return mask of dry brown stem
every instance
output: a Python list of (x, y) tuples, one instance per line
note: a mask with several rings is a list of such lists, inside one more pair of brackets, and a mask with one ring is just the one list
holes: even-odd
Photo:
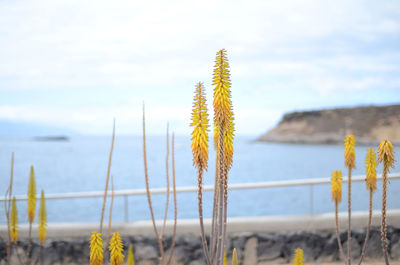
[(103, 223), (105, 208), (107, 196), (109, 182), (112, 159), (112, 156), (114, 147), (115, 137), (115, 120), (114, 118), (113, 124), (113, 128), (111, 146), (109, 156), (107, 172), (106, 185), (105, 185), (103, 201), (102, 209), (101, 213), (100, 224), (99, 232), (102, 233)]
[(173, 185), (173, 189), (174, 209), (174, 226), (173, 230), (172, 239), (169, 257), (167, 264), (171, 264), (171, 262), (173, 255), (175, 244), (176, 235), (177, 219), (177, 206), (176, 189), (176, 185), (175, 166), (174, 145), (174, 134), (172, 134), (172, 169)]
[(14, 154), (12, 151), (11, 158), (11, 165), (10, 176), (9, 185), (6, 191), (5, 196), (4, 207), (5, 205), (5, 212), (7, 224), (8, 239), (7, 246), (7, 264), (9, 265), (10, 264), (11, 252), (11, 240), (10, 221), (10, 217), (9, 217), (11, 205), (11, 200), (13, 183), (14, 169)]
[(373, 191), (371, 190), (369, 190), (369, 213), (368, 222), (367, 231), (361, 254), (359, 262), (359, 265), (361, 265), (362, 262), (365, 255), (366, 249), (368, 243), (370, 232), (372, 219), (373, 203)]
[(347, 260), (345, 255), (343, 249), (340, 237), (339, 229), (338, 212), (338, 203), (339, 202), (335, 201), (335, 219), (336, 233), (338, 245), (341, 257), (344, 263), (347, 264)]
[(148, 169), (147, 162), (146, 140), (145, 125), (145, 107), (143, 103), (143, 124), (142, 122), (143, 130), (143, 153), (145, 177), (146, 189), (146, 193), (149, 207), (151, 215), (154, 233), (155, 233), (158, 242), (161, 258), (161, 263), (165, 265), (164, 253), (163, 244), (158, 232), (156, 225), (152, 203), (150, 190), (149, 183)]
[(347, 247), (347, 264), (350, 265), (351, 265), (351, 188), (352, 184), (351, 180), (352, 174), (352, 170), (350, 166), (348, 168), (348, 228)]
[(163, 223), (160, 235), (161, 239), (162, 239), (163, 236), (165, 231), (167, 217), (168, 213), (169, 201), (170, 189), (169, 170), (169, 164), (168, 166), (169, 158), (169, 127), (167, 123), (166, 142), (166, 156), (165, 160), (166, 166), (165, 171), (166, 169), (166, 180), (167, 184), (166, 191), (166, 200), (164, 216)]

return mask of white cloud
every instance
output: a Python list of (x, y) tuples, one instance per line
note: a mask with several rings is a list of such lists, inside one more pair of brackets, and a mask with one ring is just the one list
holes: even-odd
[[(211, 0), (185, 1), (176, 0), (166, 1), (57, 1), (43, 0), (34, 2), (26, 0), (16, 1), (0, 1), (0, 90), (3, 95), (11, 94), (18, 90), (39, 93), (57, 90), (62, 91), (66, 101), (81, 101), (78, 107), (58, 106), (49, 99), (41, 101), (41, 105), (30, 102), (28, 96), (0, 106), (0, 118), (42, 122), (71, 127), (83, 132), (106, 132), (114, 115), (124, 132), (137, 132), (140, 119), (140, 101), (135, 107), (117, 100), (108, 106), (92, 104), (85, 107), (82, 90), (101, 88), (110, 92), (89, 97), (111, 97), (113, 93), (123, 97), (127, 90), (131, 92), (127, 96), (146, 100), (149, 104), (149, 122), (154, 122), (154, 131), (163, 131), (165, 121), (169, 120), (182, 132), (187, 132), (190, 109), (188, 94), (192, 95), (192, 85), (199, 80), (204, 81), (209, 91), (215, 51), (223, 47), (228, 49), (234, 85), (234, 102), (237, 113), (237, 131), (241, 133), (258, 132), (257, 124), (253, 123), (254, 117), (265, 121), (265, 126), (272, 126), (287, 105), (275, 101), (273, 108), (268, 107), (262, 100), (282, 90), (297, 95), (316, 92), (320, 98), (328, 98), (334, 93), (367, 91), (373, 89), (392, 89), (400, 86), (399, 80), (395, 78), (400, 72), (400, 50), (393, 45), (400, 32), (399, 2), (382, 3), (371, 1), (358, 2), (341, 0), (333, 2), (314, 0), (305, 2), (288, 0), (278, 1), (251, 0), (247, 1), (215, 1)], [(244, 102), (247, 94), (255, 96), (254, 102)]]

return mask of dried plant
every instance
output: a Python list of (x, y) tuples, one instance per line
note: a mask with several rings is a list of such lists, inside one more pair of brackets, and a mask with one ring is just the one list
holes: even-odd
[(101, 233), (93, 232), (90, 240), (90, 265), (102, 265), (103, 263), (103, 241), (101, 235)]
[[(160, 258), (161, 264), (165, 265), (169, 265), (171, 263), (174, 250), (176, 234), (177, 214), (176, 186), (175, 175), (174, 145), (174, 133), (172, 139), (172, 162), (173, 184), (174, 208), (174, 223), (171, 247), (168, 259), (166, 259), (164, 250), (162, 237), (162, 233), (159, 233), (156, 225), (152, 203), (151, 196), (148, 171), (147, 160), (146, 137), (145, 122), (145, 107), (143, 103), (143, 118), (142, 122), (143, 128), (143, 151), (144, 171), (146, 188), (146, 192), (148, 203), (149, 208), (151, 216), (153, 228), (158, 243), (160, 254)], [(163, 221), (163, 225), (160, 231), (164, 231), (166, 223), (167, 222)], [(167, 137), (167, 152), (169, 152), (169, 146), (168, 142), (169, 140)], [(165, 221), (165, 215), (164, 216)]]
[(337, 240), (340, 253), (340, 254), (342, 258), (346, 265), (346, 257), (344, 253), (340, 237), (339, 228), (338, 207), (339, 204), (342, 200), (342, 184), (343, 180), (342, 177), (342, 173), (340, 170), (336, 170), (332, 172), (332, 176), (331, 181), (332, 179), (331, 187), (332, 201), (334, 201), (335, 205), (335, 223)]
[(129, 247), (128, 251), (128, 255), (126, 265), (134, 265), (134, 256), (132, 244), (130, 244)]
[(381, 239), (382, 249), (384, 254), (385, 262), (387, 265), (389, 264), (389, 260), (387, 246), (387, 240), (386, 217), (386, 211), (387, 191), (388, 175), (390, 167), (394, 168), (394, 151), (393, 146), (390, 141), (385, 140), (380, 143), (378, 150), (379, 155), (378, 158), (378, 162), (383, 164), (383, 170), (382, 175), (383, 179), (382, 190), (382, 206), (381, 235)]
[(101, 234), (102, 233), (103, 225), (103, 223), (105, 208), (107, 196), (109, 182), (111, 167), (113, 151), (114, 147), (115, 137), (115, 120), (114, 118), (113, 124), (113, 128), (111, 144), (109, 155), (108, 165), (107, 170), (107, 174), (105, 187), (104, 191), (103, 202), (101, 213), (100, 222), (100, 226), (99, 230)]
[(295, 249), (295, 251), (293, 261), (293, 265), (303, 265), (304, 263), (304, 254), (302, 249), (299, 248)]
[(109, 216), (107, 232), (106, 241), (106, 245), (110, 244), (109, 243), (109, 239), (111, 234), (112, 222), (113, 207), (114, 203), (114, 182), (113, 175), (111, 175), (111, 199), (109, 211)]
[(359, 262), (359, 265), (361, 264), (365, 255), (366, 249), (368, 242), (370, 233), (372, 217), (373, 207), (373, 194), (376, 189), (377, 178), (377, 174), (376, 170), (377, 164), (376, 158), (375, 151), (372, 147), (367, 150), (366, 161), (366, 187), (369, 192), (369, 213), (367, 231), (362, 250)]
[(123, 249), (122, 239), (121, 238), (119, 232), (116, 232), (112, 234), (112, 238), (111, 238), (109, 246), (110, 256), (110, 265), (118, 265), (122, 264), (124, 260)]
[(347, 135), (344, 140), (345, 150), (344, 156), (345, 158), (345, 166), (347, 167), (348, 171), (348, 228), (347, 249), (347, 265), (351, 265), (351, 191), (352, 179), (351, 181), (352, 173), (352, 169), (355, 168), (355, 143), (356, 145), (355, 137), (352, 135)]

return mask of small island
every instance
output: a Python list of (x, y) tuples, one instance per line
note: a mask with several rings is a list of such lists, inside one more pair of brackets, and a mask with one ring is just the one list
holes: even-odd
[(375, 144), (384, 139), (389, 139), (395, 144), (400, 144), (400, 104), (395, 105), (379, 106), (362, 106), (351, 108), (340, 108), (286, 113), (277, 126), (273, 128), (256, 140), (260, 141), (290, 143), (319, 144), (333, 144), (342, 143), (346, 134), (354, 134), (359, 144)]
[(38, 136), (33, 138), (34, 141), (69, 141), (69, 137), (65, 136)]

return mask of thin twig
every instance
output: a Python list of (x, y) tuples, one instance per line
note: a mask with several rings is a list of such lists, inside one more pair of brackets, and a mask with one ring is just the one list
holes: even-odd
[(111, 236), (112, 220), (113, 205), (114, 201), (114, 182), (113, 175), (111, 175), (111, 199), (109, 213), (108, 228), (107, 230), (106, 243), (104, 247), (104, 254), (106, 249), (109, 244), (110, 234)]
[(24, 264), (21, 255), (20, 257), (20, 253), (19, 253), (17, 248), (17, 244), (14, 242), (13, 246), (14, 246), (15, 251), (17, 255), (17, 257), (19, 261), (20, 265), (23, 265)]
[(115, 120), (114, 118), (113, 124), (113, 128), (111, 145), (109, 155), (108, 166), (107, 171), (107, 175), (105, 188), (104, 193), (103, 202), (101, 214), (100, 222), (100, 226), (99, 230), (101, 234), (102, 233), (103, 223), (105, 208), (107, 196), (109, 182), (112, 159), (112, 156), (114, 147), (115, 137)]
[(369, 213), (368, 222), (367, 231), (364, 243), (361, 254), (360, 258), (359, 263), (358, 265), (362, 265), (361, 264), (365, 255), (366, 250), (369, 238), (371, 226), (373, 209), (373, 192), (370, 188), (369, 193)]
[(42, 265), (42, 261), (41, 257), (42, 253), (43, 245), (44, 244), (40, 243), (38, 256), (36, 258), (35, 262), (32, 264), (36, 265), (39, 261), (40, 259)]
[(174, 224), (172, 238), (171, 247), (168, 261), (167, 265), (169, 265), (171, 262), (173, 255), (175, 244), (176, 235), (177, 219), (177, 207), (176, 188), (176, 184), (175, 169), (175, 165), (174, 146), (174, 132), (172, 135), (172, 169), (173, 185), (173, 189), (174, 209)]
[(218, 145), (219, 149), (219, 171), (218, 175), (219, 181), (219, 201), (218, 218), (218, 222), (217, 235), (218, 233), (217, 250), (216, 259), (217, 265), (223, 265), (224, 243), (225, 239), (223, 237), (223, 224), (224, 216), (223, 218), (224, 210), (223, 208), (224, 204), (224, 175), (225, 171), (224, 158), (224, 127), (222, 123), (219, 132), (219, 141)]
[(217, 236), (216, 237), (217, 231), (217, 211), (219, 206), (218, 202), (219, 202), (218, 192), (219, 188), (218, 183), (218, 171), (219, 173), (218, 167), (219, 163), (218, 156), (218, 152), (216, 155), (216, 162), (215, 175), (214, 186), (213, 207), (212, 223), (211, 228), (211, 233), (210, 240), (211, 242), (210, 247), (211, 263), (214, 264), (216, 248)]
[(203, 183), (202, 184), (203, 178), (203, 171), (204, 173), (202, 166), (199, 166), (197, 170), (198, 188), (198, 209), (200, 225), (201, 235), (203, 247), (206, 259), (206, 264), (211, 265), (211, 262), (208, 250), (208, 247), (204, 230), (203, 211), (202, 203)]
[(7, 223), (8, 240), (7, 245), (7, 264), (9, 265), (10, 264), (11, 252), (11, 240), (10, 221), (10, 217), (9, 217), (11, 205), (11, 200), (13, 183), (14, 167), (14, 154), (12, 151), (11, 158), (11, 167), (9, 185), (5, 194), (5, 202), (4, 200), (5, 208), (5, 212)]
[(170, 189), (169, 172), (169, 163), (168, 165), (169, 159), (169, 126), (167, 122), (166, 143), (166, 156), (165, 160), (166, 166), (166, 180), (167, 184), (166, 191), (166, 198), (165, 211), (164, 216), (163, 223), (160, 235), (161, 239), (162, 239), (163, 236), (165, 231), (166, 224), (168, 212), (169, 202)]
[(348, 168), (348, 229), (347, 248), (347, 257), (348, 261), (347, 264), (350, 265), (351, 265), (351, 190), (352, 182), (351, 184), (352, 170), (350, 165)]
[(340, 236), (339, 230), (339, 226), (338, 209), (338, 203), (339, 202), (335, 201), (335, 219), (336, 233), (339, 250), (341, 257), (344, 263), (347, 264), (347, 260), (345, 255), (343, 249)]
[(31, 256), (32, 240), (32, 222), (29, 222), (29, 232), (28, 245), (26, 259), (27, 259), (26, 264), (29, 265), (31, 262)]
[(386, 163), (384, 163), (383, 175), (383, 179), (382, 200), (382, 210), (381, 231), (381, 243), (385, 261), (385, 265), (389, 265), (389, 260), (387, 246), (387, 238), (386, 217), (386, 212), (387, 192), (387, 174), (389, 170), (389, 169)]
[(161, 263), (165, 265), (164, 252), (162, 240), (160, 239), (158, 231), (156, 225), (153, 208), (152, 205), (150, 189), (149, 184), (149, 180), (147, 162), (146, 142), (145, 123), (145, 107), (143, 103), (143, 124), (142, 122), (143, 128), (143, 154), (145, 177), (146, 189), (146, 193), (149, 207), (152, 220), (153, 228), (158, 242), (161, 258)]

